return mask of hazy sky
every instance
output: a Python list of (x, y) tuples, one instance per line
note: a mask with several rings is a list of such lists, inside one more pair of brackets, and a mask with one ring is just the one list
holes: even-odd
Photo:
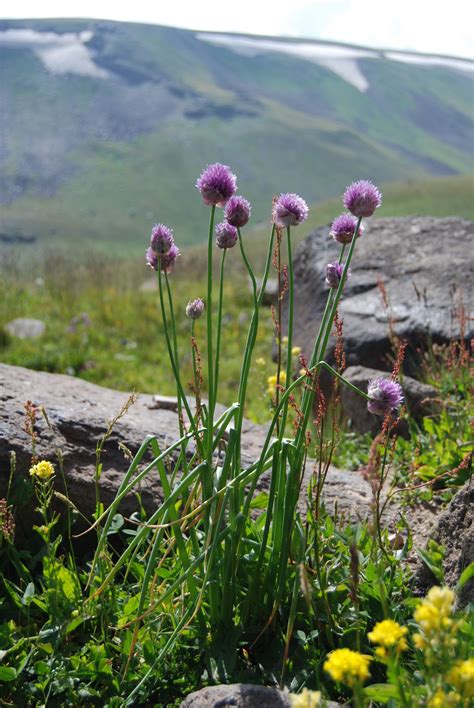
[(319, 38), (372, 46), (452, 55), (474, 58), (473, 26), (474, 12), (471, 0), (450, 0), (446, 2), (431, 0), (242, 0), (226, 3), (222, 0), (137, 0), (121, 3), (116, 0), (16, 0), (7, 4), (8, 0), (4, 0), (0, 9), (0, 18), (63, 17), (84, 17), (133, 21), (203, 30)]

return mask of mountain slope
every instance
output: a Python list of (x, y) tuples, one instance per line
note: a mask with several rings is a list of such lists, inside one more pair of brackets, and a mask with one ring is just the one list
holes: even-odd
[(472, 63), (431, 57), (398, 54), (396, 61), (390, 53), (319, 42), (307, 42), (192, 32), (163, 27), (96, 21), (34, 20), (0, 22), (0, 167), (0, 237), (33, 236), (37, 244), (60, 239), (75, 246), (133, 253), (143, 248), (143, 236), (155, 219), (174, 225), (180, 244), (197, 243), (205, 237), (207, 212), (199, 206), (200, 198), (193, 185), (203, 165), (217, 160), (230, 164), (239, 177), (239, 191), (249, 196), (254, 204), (253, 217), (257, 222), (267, 217), (274, 192), (297, 191), (312, 203), (340, 193), (349, 180), (365, 176), (380, 182), (471, 171), (472, 121), (471, 115)]

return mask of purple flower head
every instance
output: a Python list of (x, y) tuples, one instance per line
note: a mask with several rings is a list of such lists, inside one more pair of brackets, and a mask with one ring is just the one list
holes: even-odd
[(146, 252), (146, 263), (152, 268), (157, 271), (158, 269), (158, 258), (159, 258), (155, 251), (150, 247), (149, 247)]
[[(357, 224), (357, 220), (353, 216), (346, 214), (342, 214), (333, 221), (331, 226), (330, 235), (337, 241), (343, 244), (347, 244), (351, 242), (353, 238)], [(358, 237), (360, 236), (364, 226), (360, 225), (358, 232)]]
[(308, 208), (306, 203), (299, 195), (292, 193), (282, 194), (276, 199), (273, 208), (273, 221), (275, 225), (282, 228), (290, 226), (296, 226), (305, 221), (308, 215)]
[(148, 248), (146, 254), (146, 263), (155, 270), (158, 271), (159, 266), (162, 272), (169, 274), (172, 270), (177, 258), (180, 254), (179, 250), (175, 244), (172, 245), (167, 253), (159, 256), (151, 247)]
[(372, 182), (365, 180), (361, 180), (351, 184), (346, 190), (343, 196), (343, 202), (345, 207), (356, 217), (370, 217), (374, 212), (382, 203), (382, 195)]
[(228, 223), (235, 227), (240, 228), (246, 225), (250, 217), (251, 210), (251, 206), (248, 200), (240, 196), (232, 196), (225, 205), (224, 216)]
[(173, 269), (177, 258), (181, 255), (179, 250), (177, 246), (173, 243), (168, 252), (160, 256), (160, 266), (163, 273), (169, 274)]
[(189, 302), (186, 308), (186, 314), (190, 319), (195, 320), (201, 317), (204, 311), (205, 307), (204, 301), (199, 298)]
[[(344, 269), (344, 265), (336, 261), (329, 263), (326, 267), (326, 278), (325, 282), (330, 288), (337, 289), (339, 285)], [(350, 269), (347, 274), (346, 280), (350, 273)]]
[(377, 415), (384, 416), (399, 408), (403, 401), (403, 395), (402, 388), (399, 383), (390, 379), (379, 378), (369, 382), (368, 387), (368, 395), (370, 399), (367, 404), (368, 411)]
[(226, 203), (235, 193), (237, 189), (236, 178), (228, 166), (218, 163), (206, 166), (197, 181), (196, 185), (202, 196), (204, 203), (210, 206), (216, 206), (223, 207)]
[(234, 226), (227, 222), (222, 222), (216, 226), (216, 243), (219, 248), (224, 249), (229, 249), (233, 247), (236, 243), (238, 239), (238, 234), (237, 230)]
[(150, 247), (156, 254), (161, 255), (168, 253), (174, 241), (172, 230), (166, 226), (160, 223), (155, 225), (151, 232)]

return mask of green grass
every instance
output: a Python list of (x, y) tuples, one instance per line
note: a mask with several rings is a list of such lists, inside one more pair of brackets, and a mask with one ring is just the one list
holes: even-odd
[[(34, 317), (46, 321), (46, 332), (40, 339), (31, 341), (7, 337), (0, 338), (0, 360), (7, 363), (60, 373), (69, 372), (93, 382), (114, 388), (168, 394), (174, 393), (163, 351), (155, 345), (162, 335), (157, 292), (142, 292), (141, 287), (145, 281), (153, 283), (153, 273), (145, 267), (143, 260), (110, 260), (90, 252), (88, 245), (87, 254), (75, 251), (73, 260), (67, 248), (46, 248), (43, 253), (31, 258), (29, 249), (11, 249), (9, 257), (5, 255), (1, 276), (4, 295), (0, 304), (0, 328), (15, 317)], [(387, 184), (383, 187), (384, 203), (377, 216), (420, 214), (473, 216), (472, 190), (473, 180), (467, 177), (450, 177), (419, 182)], [(251, 298), (239, 255), (236, 249), (227, 258), (225, 325), (223, 339), (221, 402), (225, 404), (234, 401), (239, 372), (239, 354), (244, 344), (248, 325), (246, 317)], [(191, 353), (189, 343), (189, 323), (183, 313), (188, 300), (205, 294), (206, 255), (202, 247), (186, 248), (172, 276), (178, 319), (181, 358), (186, 372), (185, 381), (191, 380)], [(273, 326), (270, 310), (264, 307), (255, 358), (265, 358), (266, 365), (255, 370), (257, 384), (251, 392), (248, 414), (256, 419), (268, 415), (268, 399), (266, 395), (266, 377), (274, 373), (271, 361)], [(315, 227), (330, 222), (341, 210), (341, 199), (334, 199), (311, 208), (308, 222), (292, 231), (296, 242)], [(268, 228), (263, 226), (243, 231), (250, 261), (260, 269), (267, 246)], [(71, 319), (85, 311), (91, 322), (90, 326), (79, 324), (76, 332), (69, 331)], [(146, 250), (148, 227), (139, 234), (140, 250)], [(43, 286), (35, 283), (39, 276), (44, 280)], [(202, 336), (200, 346), (205, 353), (205, 342)], [(218, 256), (216, 252), (214, 269), (218, 269)], [(208, 212), (197, 204), (197, 211)]]

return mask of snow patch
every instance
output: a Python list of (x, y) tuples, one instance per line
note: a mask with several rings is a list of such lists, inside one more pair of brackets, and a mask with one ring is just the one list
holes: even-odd
[(407, 63), (430, 66), (443, 66), (452, 69), (470, 72), (470, 73), (474, 72), (474, 62), (467, 60), (435, 56), (421, 56), (416, 54), (402, 53), (391, 51), (389, 52), (384, 52), (384, 56), (389, 60)]
[(315, 63), (328, 69), (336, 74), (363, 93), (370, 87), (368, 81), (360, 69), (357, 60), (363, 58), (378, 58), (380, 54), (371, 50), (359, 49), (333, 44), (324, 44), (301, 42), (288, 42), (221, 34), (197, 33), (197, 39), (219, 45), (225, 45), (238, 53), (248, 56), (254, 56), (268, 52), (276, 52), (283, 53)]
[(108, 78), (108, 72), (95, 64), (92, 51), (86, 45), (93, 37), (92, 31), (83, 31), (79, 33), (69, 33), (59, 34), (52, 32), (40, 32), (29, 29), (8, 29), (0, 33), (0, 45), (10, 47), (30, 48), (50, 73), (58, 75), (71, 73), (83, 76), (90, 76), (96, 78)]

